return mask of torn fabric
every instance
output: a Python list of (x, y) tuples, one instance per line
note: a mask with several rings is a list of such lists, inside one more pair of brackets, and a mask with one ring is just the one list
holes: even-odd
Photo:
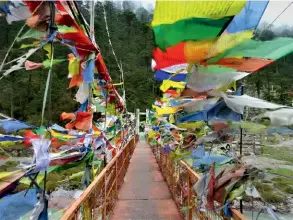
[(231, 68), (227, 68), (215, 65), (211, 65), (206, 67), (202, 66), (197, 67), (195, 66), (192, 67), (191, 71), (188, 75), (187, 80), (187, 86), (197, 92), (202, 92), (214, 89), (228, 84), (234, 81), (239, 80), (248, 75), (249, 75), (249, 73), (243, 72), (237, 72)]
[(273, 111), (268, 111), (264, 113), (263, 117), (268, 118), (269, 118), (272, 126), (285, 126), (292, 125), (293, 123), (293, 109), (291, 108), (287, 108), (285, 109), (281, 109)]
[(286, 107), (287, 106), (271, 103), (266, 101), (246, 95), (238, 96), (227, 95), (229, 96), (224, 95), (223, 97), (225, 102), (229, 108), (238, 113), (243, 114), (245, 105), (246, 106), (252, 108), (270, 109), (274, 109)]
[(42, 67), (43, 67), (43, 63), (38, 63), (32, 62), (27, 60), (26, 62), (25, 60), (25, 69), (27, 70), (31, 70), (36, 69)]
[(82, 104), (86, 102), (89, 97), (90, 88), (89, 84), (88, 84), (84, 82), (80, 84), (78, 91), (76, 94), (76, 100), (80, 103)]
[(42, 170), (43, 170), (47, 169), (50, 163), (49, 151), (48, 150), (50, 146), (51, 142), (51, 140), (43, 139), (32, 139), (31, 142), (33, 147), (36, 160), (36, 166), (33, 172), (34, 173), (36, 173)]

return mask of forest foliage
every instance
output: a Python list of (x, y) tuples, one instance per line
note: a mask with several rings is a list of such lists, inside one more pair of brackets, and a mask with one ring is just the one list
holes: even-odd
[[(125, 1), (119, 4), (110, 1), (106, 1), (105, 6), (110, 38), (118, 60), (123, 67), (127, 106), (127, 111), (134, 112), (137, 107), (143, 112), (146, 108), (150, 108), (152, 103), (159, 94), (158, 84), (154, 79), (154, 73), (151, 68), (152, 51), (154, 47), (153, 34), (150, 25), (152, 14), (151, 12), (142, 7), (135, 7), (133, 2)], [(39, 125), (41, 116), (41, 111), (48, 69), (41, 68), (29, 71), (24, 70), (17, 71), (0, 80), (0, 112), (20, 120)], [(259, 97), (277, 103), (291, 105), (292, 102), (293, 86), (293, 54), (281, 59), (275, 63), (247, 77), (243, 82), (245, 85), (245, 92), (256, 97)], [(69, 81), (68, 76), (68, 63), (64, 62), (53, 66), (52, 88), (51, 95), (45, 116), (46, 120), (57, 123), (62, 124), (59, 120), (59, 116), (63, 111), (68, 112), (75, 112), (80, 105), (73, 99), (78, 88), (68, 89)], [(97, 2), (95, 9), (95, 37), (114, 83), (121, 83), (121, 74), (118, 67), (110, 46), (105, 24), (103, 8), (101, 2)], [(0, 17), (0, 62), (2, 60), (24, 22), (14, 22), (9, 26), (4, 18)], [(284, 29), (280, 32), (276, 33), (269, 28), (263, 31), (257, 31), (256, 38), (263, 40), (269, 40), (281, 36), (293, 37), (293, 32), (288, 29)], [(26, 53), (28, 49), (20, 49), (20, 45), (32, 42), (32, 40), (24, 40), (16, 43), (8, 57), (8, 61), (16, 58), (21, 55)], [(67, 59), (67, 56), (70, 52), (66, 47), (56, 42), (54, 57), (57, 59)], [(29, 61), (41, 62), (46, 59), (45, 51), (39, 50)], [(82, 12), (87, 20), (89, 19), (88, 4), (81, 5)], [(118, 92), (122, 95), (121, 87), (117, 87)], [(6, 65), (4, 69), (8, 69), (10, 65)]]

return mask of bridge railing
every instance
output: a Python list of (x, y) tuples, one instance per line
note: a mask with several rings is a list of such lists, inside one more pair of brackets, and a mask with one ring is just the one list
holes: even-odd
[(118, 192), (123, 182), (127, 169), (129, 165), (130, 159), (134, 151), (136, 143), (138, 140), (138, 135), (134, 136), (109, 163), (86, 189), (79, 198), (72, 203), (61, 218), (61, 220), (76, 220), (82, 219), (86, 220), (99, 219), (106, 219), (110, 216), (113, 209), (116, 201), (118, 197)]
[[(182, 215), (184, 219), (190, 220), (197, 219), (206, 219), (219, 220), (226, 219), (221, 211), (217, 212), (211, 211), (198, 211), (198, 204), (196, 203), (197, 199), (196, 198), (197, 196), (195, 192), (192, 188), (195, 183), (200, 179), (200, 175), (194, 171), (191, 167), (182, 160), (175, 164), (173, 160), (171, 159), (169, 154), (164, 152), (160, 146), (154, 146), (152, 149), (164, 177), (168, 185), (174, 200), (176, 204), (180, 210)], [(232, 209), (232, 219), (237, 220), (246, 220), (247, 218), (236, 209)]]

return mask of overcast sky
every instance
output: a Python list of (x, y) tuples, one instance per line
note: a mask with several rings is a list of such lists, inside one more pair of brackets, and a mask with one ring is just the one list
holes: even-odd
[(261, 22), (264, 21), (268, 23), (270, 23), (281, 13), (280, 17), (273, 23), (275, 27), (276, 26), (284, 25), (293, 26), (293, 4), (291, 4), (287, 10), (282, 14), (281, 15), (282, 11), (292, 2), (288, 1), (270, 1), (264, 14), (261, 20)]

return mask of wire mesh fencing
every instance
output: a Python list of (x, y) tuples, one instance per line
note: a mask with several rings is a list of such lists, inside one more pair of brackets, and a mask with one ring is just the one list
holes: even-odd
[(94, 180), (78, 199), (72, 203), (61, 218), (61, 220), (87, 220), (100, 219), (102, 220), (109, 219), (114, 209), (115, 203), (118, 198), (118, 194), (119, 190), (123, 183), (126, 172), (130, 162), (130, 159), (134, 151), (136, 143), (137, 143), (139, 138), (136, 134), (121, 150), (110, 162)]
[[(170, 154), (165, 152), (161, 146), (157, 145), (152, 147), (152, 150), (155, 156), (161, 171), (165, 179), (170, 190), (174, 200), (183, 218), (183, 219), (190, 220), (198, 219), (203, 220), (221, 220), (226, 219), (221, 211), (211, 211), (207, 210), (203, 211), (198, 209), (199, 205), (196, 193), (192, 188), (196, 182), (200, 179), (200, 175), (193, 170), (188, 164), (181, 160), (176, 162), (170, 158)], [(246, 220), (247, 218), (243, 215), (238, 210), (232, 209), (232, 219), (239, 220)]]

